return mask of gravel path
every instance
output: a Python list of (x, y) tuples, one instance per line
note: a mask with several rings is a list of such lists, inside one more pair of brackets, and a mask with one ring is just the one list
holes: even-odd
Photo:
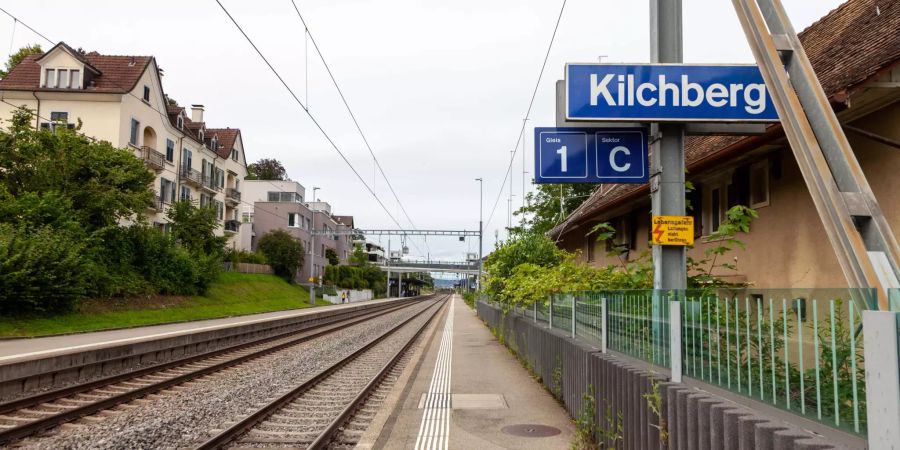
[(116, 408), (115, 412), (100, 414), (102, 418), (90, 417), (14, 444), (14, 448), (47, 449), (131, 449), (183, 448), (198, 444), (211, 430), (224, 428), (224, 424), (243, 416), (248, 410), (261, 405), (263, 401), (272, 399), (336, 361), (395, 325), (432, 304), (428, 302), (404, 309), (299, 345), (234, 368), (193, 381), (152, 396)]

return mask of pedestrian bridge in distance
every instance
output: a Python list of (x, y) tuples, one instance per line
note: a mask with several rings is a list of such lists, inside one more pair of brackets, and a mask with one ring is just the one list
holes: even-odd
[(401, 261), (394, 261), (388, 264), (378, 264), (382, 271), (387, 272), (401, 273), (430, 272), (459, 273), (462, 274), (474, 275), (478, 275), (478, 262), (452, 261), (414, 260), (403, 260)]

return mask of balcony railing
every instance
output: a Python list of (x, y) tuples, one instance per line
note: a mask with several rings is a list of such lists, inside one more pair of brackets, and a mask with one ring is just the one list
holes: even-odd
[(233, 232), (233, 233), (238, 231), (241, 224), (241, 222), (237, 220), (226, 220), (224, 224), (224, 230), (227, 232)]
[(226, 191), (226, 199), (235, 201), (236, 202), (240, 202), (241, 200), (241, 192), (234, 188), (228, 188)]
[(146, 146), (142, 146), (141, 149), (142, 158), (147, 166), (157, 171), (160, 171), (164, 169), (166, 160), (165, 155), (159, 152), (152, 148)]
[(185, 183), (190, 184), (197, 186), (204, 186), (204, 178), (209, 178), (203, 176), (201, 172), (198, 171), (187, 166), (183, 166), (181, 169), (181, 176)]
[(147, 208), (150, 210), (159, 211), (163, 211), (163, 203), (162, 199), (159, 195), (155, 195), (152, 201), (151, 205)]

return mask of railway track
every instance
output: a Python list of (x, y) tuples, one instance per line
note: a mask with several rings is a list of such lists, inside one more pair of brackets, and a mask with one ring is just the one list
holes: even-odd
[(353, 317), (338, 319), (306, 328), (171, 361), (108, 377), (42, 393), (0, 404), (0, 445), (4, 445), (45, 430), (82, 418), (226, 369), (238, 366), (257, 359), (416, 304), (418, 302), (407, 302), (402, 304), (392, 304), (363, 312)]
[[(378, 392), (387, 377), (396, 376), (398, 366), (412, 345), (448, 302), (440, 301), (391, 328), (346, 357), (324, 369), (307, 381), (274, 399), (198, 446), (197, 450), (205, 450), (227, 448), (264, 448), (319, 449), (331, 446), (339, 447), (350, 446), (357, 433), (346, 429), (369, 400), (384, 395)], [(372, 415), (372, 411), (362, 411), (367, 415)]]

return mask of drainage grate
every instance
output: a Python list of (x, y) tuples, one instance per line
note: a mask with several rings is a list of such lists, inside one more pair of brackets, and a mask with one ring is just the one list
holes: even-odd
[(501, 431), (506, 434), (523, 437), (546, 437), (558, 435), (562, 432), (554, 427), (536, 424), (517, 424), (515, 425), (510, 425), (502, 428)]

